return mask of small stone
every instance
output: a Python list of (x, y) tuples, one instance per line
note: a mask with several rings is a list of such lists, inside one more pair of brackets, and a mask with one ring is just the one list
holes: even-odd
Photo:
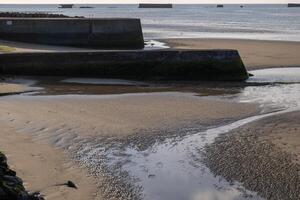
[(68, 181), (66, 185), (69, 187), (77, 189), (77, 186), (75, 185), (76, 184), (71, 181)]

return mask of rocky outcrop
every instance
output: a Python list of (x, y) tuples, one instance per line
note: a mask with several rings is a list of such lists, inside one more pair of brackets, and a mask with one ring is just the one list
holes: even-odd
[(10, 169), (7, 163), (7, 159), (5, 155), (1, 152), (0, 153), (0, 199), (3, 200), (41, 200), (45, 199), (38, 194), (40, 193), (32, 193), (32, 194), (26, 191), (23, 185), (23, 181), (18, 177), (16, 176), (16, 172)]

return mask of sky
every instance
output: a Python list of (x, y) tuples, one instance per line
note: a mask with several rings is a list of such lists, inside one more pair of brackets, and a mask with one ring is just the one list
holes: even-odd
[(271, 3), (300, 3), (300, 0), (42, 0), (44, 1), (38, 0), (0, 0), (0, 4), (53, 4), (57, 4), (64, 3), (66, 4), (70, 3), (87, 4), (89, 3), (94, 4), (99, 4), (103, 3), (107, 4), (120, 3), (128, 3), (128, 4), (132, 3), (136, 4), (137, 3), (193, 3), (197, 4), (206, 3), (211, 4), (216, 3), (220, 4), (225, 3), (223, 4), (230, 3), (246, 4), (249, 3), (262, 3), (266, 4)]

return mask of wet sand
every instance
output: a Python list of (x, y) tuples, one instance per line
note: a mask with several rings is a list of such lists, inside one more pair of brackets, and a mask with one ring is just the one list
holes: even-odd
[(258, 194), (268, 199), (281, 200), (296, 200), (300, 199), (300, 150), (299, 146), (300, 142), (300, 127), (299, 123), (300, 115), (300, 111), (295, 111), (270, 117), (248, 124), (229, 133), (223, 134), (216, 139), (213, 144), (206, 147), (205, 154), (205, 161), (208, 166), (214, 173), (223, 177), (230, 181), (237, 181), (242, 182), (247, 189), (258, 192)]
[(6, 83), (1, 83), (1, 80), (0, 83), (0, 96), (3, 96), (11, 94), (19, 94), (27, 91), (31, 91), (33, 89), (27, 86), (22, 84)]
[(271, 41), (255, 40), (231, 39), (166, 39), (161, 41), (173, 48), (182, 49), (236, 49), (238, 50), (247, 69), (250, 70), (262, 68), (287, 67), (300, 67), (300, 59), (299, 55), (300, 49), (300, 42)]
[[(30, 135), (22, 134), (16, 131), (16, 127), (10, 125), (1, 121), (0, 144), (1, 149), (7, 156), (12, 169), (13, 169), (17, 172), (18, 176), (22, 178), (24, 182), (24, 186), (31, 192), (39, 192), (46, 197), (47, 200), (62, 200), (71, 199), (75, 200), (90, 199), (101, 199), (99, 195), (97, 195), (97, 189), (95, 181), (91, 176), (90, 178), (85, 170), (77, 166), (60, 150), (55, 149), (52, 147), (33, 141), (33, 139)], [(59, 186), (59, 185), (67, 182), (69, 180), (73, 181), (79, 189), (70, 188), (63, 186)]]
[[(81, 197), (95, 188), (88, 179), (81, 183), (81, 178), (85, 177), (85, 173), (76, 170), (77, 180), (68, 167), (64, 169), (65, 163), (70, 167), (69, 155), (64, 154), (62, 150), (70, 153), (69, 147), (81, 141), (105, 138), (110, 141), (127, 140), (136, 140), (139, 146), (148, 146), (151, 140), (156, 140), (158, 134), (165, 135), (174, 133), (179, 134), (196, 127), (201, 128), (212, 125), (225, 123), (257, 113), (259, 108), (254, 104), (231, 103), (210, 98), (201, 98), (189, 93), (142, 93), (142, 94), (87, 96), (74, 95), (66, 96), (9, 96), (0, 98), (0, 108), (2, 113), (0, 121), (3, 126), (9, 126), (11, 130), (0, 133), (3, 134), (19, 132), (15, 135), (11, 135), (10, 141), (3, 136), (2, 144), (7, 144), (4, 150), (14, 164), (15, 169), (21, 172), (20, 177), (27, 182), (30, 190), (39, 190), (38, 185), (47, 179), (51, 181), (58, 180), (62, 182), (70, 178), (81, 185), (82, 190)], [(109, 177), (105, 174), (97, 174), (97, 189), (105, 199), (113, 199), (117, 197), (121, 199), (130, 199), (130, 195), (120, 198), (118, 187), (114, 178)], [(68, 190), (59, 193), (45, 190), (46, 197), (55, 199), (61, 195), (66, 199), (73, 199), (74, 194)], [(33, 153), (29, 151), (22, 151), (22, 155), (26, 155), (30, 158), (30, 162), (24, 162), (25, 157), (19, 156), (18, 151), (18, 145), (27, 145), (31, 144), (30, 149)], [(31, 138), (34, 143), (27, 142), (21, 139), (17, 145), (10, 145), (14, 140), (18, 141), (19, 137)], [(34, 166), (39, 166), (45, 170), (41, 176)], [(40, 157), (29, 156), (33, 154), (37, 154), (38, 151)], [(124, 187), (119, 190), (131, 190)], [(46, 164), (42, 158), (47, 158)], [(71, 169), (77, 169), (75, 164)], [(80, 199), (95, 199), (93, 197)], [(53, 147), (59, 148), (53, 151)]]
[[(101, 86), (102, 92), (94, 92), (99, 90), (98, 86), (77, 85), (77, 90), (73, 87), (55, 85), (43, 94), (46, 95), (64, 94), (68, 87), (67, 94), (86, 94), (81, 91), (88, 87), (89, 94), (115, 94), (113, 95), (90, 95), (26, 96), (22, 95), (5, 97), (0, 98), (0, 109), (3, 114), (0, 117), (1, 127), (7, 127), (0, 133), (3, 138), (0, 142), (2, 150), (8, 155), (13, 167), (19, 172), (20, 177), (24, 179), (29, 190), (41, 190), (40, 186), (44, 187), (71, 179), (80, 186), (80, 190), (75, 191), (62, 187), (51, 187), (41, 192), (46, 195), (46, 199), (102, 199), (114, 199), (122, 189), (130, 191), (129, 188), (117, 188), (116, 179), (107, 178), (105, 174), (97, 174), (97, 182), (92, 178), (88, 178), (87, 174), (94, 176), (93, 171), (79, 169), (78, 163), (74, 164), (74, 158), (68, 152), (76, 151), (76, 149), (67, 149), (80, 141), (92, 141), (96, 138), (110, 140), (107, 144), (111, 145), (116, 143), (110, 141), (120, 141), (125, 143), (129, 140), (143, 149), (147, 148), (158, 138), (172, 137), (173, 132), (177, 135), (191, 131), (197, 131), (212, 126), (216, 126), (249, 116), (257, 114), (260, 110), (256, 104), (230, 102), (212, 97), (198, 97), (199, 94), (187, 93), (190, 89), (183, 92), (166, 92), (165, 88), (148, 89), (147, 93), (134, 94), (138, 92), (144, 92), (146, 88), (121, 86)], [(217, 146), (219, 139), (207, 149), (211, 149), (207, 162), (213, 171), (229, 179), (242, 181), (249, 188), (259, 192), (262, 196), (277, 195), (274, 188), (280, 188), (284, 183), (291, 187), (297, 186), (296, 182), (286, 183), (291, 177), (288, 173), (293, 174), (299, 163), (294, 155), (298, 155), (298, 126), (290, 126), (288, 119), (299, 119), (298, 113), (278, 118), (276, 126), (267, 124), (273, 124), (275, 119), (271, 118), (267, 121), (263, 120), (248, 125), (238, 130), (237, 139), (231, 137), (228, 141), (229, 147), (219, 151)], [(299, 43), (257, 41), (223, 40), (197, 40), (193, 39), (183, 40), (168, 40), (170, 45), (175, 48), (238, 48), (249, 70), (266, 67), (299, 66), (298, 49)], [(259, 170), (263, 173), (255, 177), (241, 176), (243, 169), (252, 170), (249, 168), (241, 167), (240, 163), (245, 163), (250, 165), (253, 160), (243, 156), (250, 155), (253, 150), (257, 160), (264, 164), (263, 169), (271, 166), (278, 167), (267, 171)], [(221, 170), (225, 161), (220, 156), (228, 157), (229, 166), (240, 170)], [(236, 157), (241, 157), (242, 162), (237, 162), (226, 155), (226, 150), (233, 150), (232, 155), (239, 153)], [(264, 148), (257, 151), (247, 144), (257, 147), (266, 147), (268, 155), (264, 153)], [(282, 130), (290, 133), (288, 137), (282, 137)], [(285, 194), (290, 193), (291, 197), (295, 197), (294, 192), (284, 190)], [(262, 182), (263, 186), (257, 182), (257, 187), (252, 181), (256, 179)], [(206, 95), (213, 94), (222, 94), (222, 90), (216, 93), (208, 91)], [(260, 163), (253, 162), (256, 165), (253, 170), (258, 169)], [(244, 140), (252, 142), (246, 142), (241, 145), (235, 145)], [(9, 88), (8, 92), (12, 92), (14, 87), (2, 86)], [(130, 194), (120, 199), (130, 199)], [(280, 180), (275, 179), (274, 175), (280, 175)], [(21, 144), (26, 146), (25, 150), (20, 149)], [(278, 132), (274, 133), (274, 126), (277, 127)], [(280, 170), (287, 166), (292, 166), (285, 170)], [(255, 131), (264, 136), (260, 138)], [(245, 155), (238, 152), (245, 151)], [(221, 158), (215, 162), (214, 158)], [(156, 91), (164, 93), (151, 93)], [(256, 127), (262, 127), (261, 131)], [(14, 141), (17, 145), (11, 145)], [(236, 172), (233, 177), (232, 171)], [(35, 49), (39, 51), (39, 46)], [(219, 166), (218, 161), (222, 161)], [(299, 191), (297, 187), (294, 191)], [(271, 189), (266, 186), (270, 185)]]
[[(259, 110), (255, 104), (233, 103), (219, 100), (200, 98), (190, 93), (164, 92), (166, 93), (146, 93), (134, 94), (112, 95), (103, 95), (99, 96), (93, 95), (84, 96), (78, 95), (54, 96), (27, 96), (3, 97), (0, 101), (0, 109), (5, 113), (10, 113), (6, 116), (21, 122), (25, 125), (27, 121), (39, 122), (35, 124), (44, 124), (48, 126), (64, 125), (70, 128), (78, 127), (82, 131), (81, 135), (116, 135), (120, 136), (124, 135), (135, 134), (141, 130), (154, 129), (167, 129), (171, 127), (180, 127), (195, 123), (212, 124), (219, 120), (234, 119), (254, 114)], [(29, 110), (32, 106), (35, 109)]]

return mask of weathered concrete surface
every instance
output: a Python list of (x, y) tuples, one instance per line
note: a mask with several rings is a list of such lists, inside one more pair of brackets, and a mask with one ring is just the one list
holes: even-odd
[(241, 81), (248, 78), (248, 74), (240, 57), (236, 50), (166, 50), (147, 51), (126, 50), (127, 51), (79, 52), (29, 53), (14, 53), (0, 54), (0, 73), (4, 74), (25, 75), (48, 75), (71, 76), (81, 76), (115, 78), (142, 79), (154, 79), (183, 80), (218, 80)]
[(98, 48), (127, 48), (132, 49), (144, 47), (144, 42), (140, 19), (119, 19), (117, 18), (107, 19), (66, 18), (0, 18), (0, 38), (2, 39), (45, 44), (71, 46), (82, 46)]

